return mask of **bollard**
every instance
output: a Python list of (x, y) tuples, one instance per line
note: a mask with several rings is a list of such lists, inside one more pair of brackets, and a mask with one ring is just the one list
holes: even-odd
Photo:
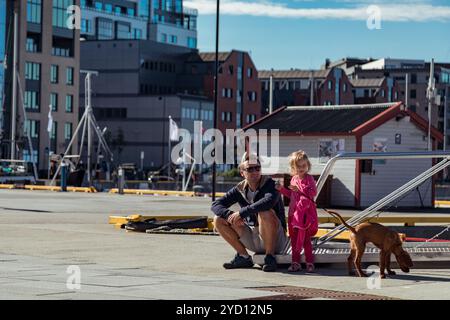
[(67, 192), (67, 165), (64, 163), (62, 163), (61, 166), (61, 191), (63, 192)]
[(124, 172), (122, 168), (123, 167), (119, 167), (118, 172), (118, 186), (119, 194), (123, 195), (124, 193), (124, 187), (125, 181), (124, 176)]

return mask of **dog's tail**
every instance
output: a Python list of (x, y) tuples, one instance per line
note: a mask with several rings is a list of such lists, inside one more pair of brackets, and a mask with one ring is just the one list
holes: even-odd
[(338, 218), (344, 226), (350, 230), (351, 232), (355, 234), (356, 232), (355, 228), (351, 226), (348, 224), (347, 223), (340, 214), (334, 211), (329, 211), (331, 210), (324, 209), (326, 212), (333, 216)]

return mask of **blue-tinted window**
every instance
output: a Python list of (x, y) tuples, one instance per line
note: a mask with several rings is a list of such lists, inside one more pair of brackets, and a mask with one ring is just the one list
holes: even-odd
[(188, 42), (187, 44), (189, 48), (193, 48), (193, 49), (197, 48), (197, 40), (196, 38), (188, 37)]
[(96, 1), (95, 4), (95, 8), (99, 10), (102, 10), (103, 8), (103, 3), (98, 1)]
[(53, 0), (52, 24), (53, 26), (63, 28), (68, 28), (68, 23), (69, 17), (73, 15), (73, 13), (71, 12), (67, 12), (67, 8), (75, 3), (74, 2), (73, 0)]
[(151, 0), (140, 0), (138, 6), (138, 15), (142, 17), (149, 17), (149, 9), (150, 11), (149, 5), (149, 1)]
[(135, 10), (132, 8), (127, 8), (127, 14), (130, 16), (135, 16)]
[(112, 4), (105, 4), (105, 11), (109, 13), (112, 13), (113, 12), (113, 8)]
[(41, 23), (42, 15), (42, 1), (40, 0), (27, 0), (27, 21), (33, 23)]

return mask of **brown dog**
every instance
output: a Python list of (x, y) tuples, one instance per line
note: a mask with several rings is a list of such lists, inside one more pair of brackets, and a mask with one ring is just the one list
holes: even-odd
[(338, 218), (352, 233), (350, 237), (351, 253), (348, 259), (348, 270), (350, 275), (353, 275), (353, 265), (354, 265), (360, 277), (367, 277), (367, 274), (362, 271), (361, 266), (361, 261), (366, 247), (366, 243), (371, 242), (380, 249), (380, 272), (381, 278), (386, 278), (385, 271), (386, 268), (389, 275), (395, 275), (395, 272), (390, 269), (390, 264), (391, 252), (395, 255), (398, 264), (403, 272), (408, 273), (413, 264), (410, 256), (402, 247), (402, 241), (397, 233), (378, 223), (365, 222), (353, 227), (347, 224), (340, 214), (333, 211), (325, 210), (330, 214)]

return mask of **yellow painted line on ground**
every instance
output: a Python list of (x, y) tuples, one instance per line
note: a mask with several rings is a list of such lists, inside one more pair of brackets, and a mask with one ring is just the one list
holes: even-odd
[[(147, 220), (152, 219), (159, 221), (169, 220), (188, 219), (192, 219), (199, 218), (207, 216), (146, 216), (135, 214), (134, 215), (124, 216), (110, 216), (108, 223), (115, 225), (115, 228), (119, 228), (123, 225), (129, 222), (138, 222)], [(212, 231), (214, 229), (213, 220), (212, 218), (208, 218), (208, 227), (207, 229)]]
[(449, 208), (450, 206), (450, 201), (442, 200), (436, 200), (435, 202), (435, 206), (439, 208)]
[(15, 186), (11, 184), (0, 184), (0, 189), (14, 189)]
[[(139, 189), (124, 189), (124, 194), (146, 195), (157, 195), (170, 196), (168, 195), (176, 196), (180, 196), (193, 197), (197, 194), (191, 191), (181, 191), (163, 190), (159, 190)], [(114, 188), (109, 191), (109, 193), (115, 194), (119, 193), (118, 188)], [(222, 196), (226, 194), (224, 193), (216, 193), (216, 196), (220, 197)], [(211, 196), (211, 194), (207, 193), (199, 193), (201, 194)]]
[[(62, 191), (60, 186), (49, 186), (29, 185), (25, 185), (24, 189), (32, 191), (36, 190), (43, 191), (53, 191), (58, 192)], [(78, 192), (91, 193), (95, 193), (97, 192), (95, 188), (93, 187), (67, 187), (67, 191), (70, 192)]]

